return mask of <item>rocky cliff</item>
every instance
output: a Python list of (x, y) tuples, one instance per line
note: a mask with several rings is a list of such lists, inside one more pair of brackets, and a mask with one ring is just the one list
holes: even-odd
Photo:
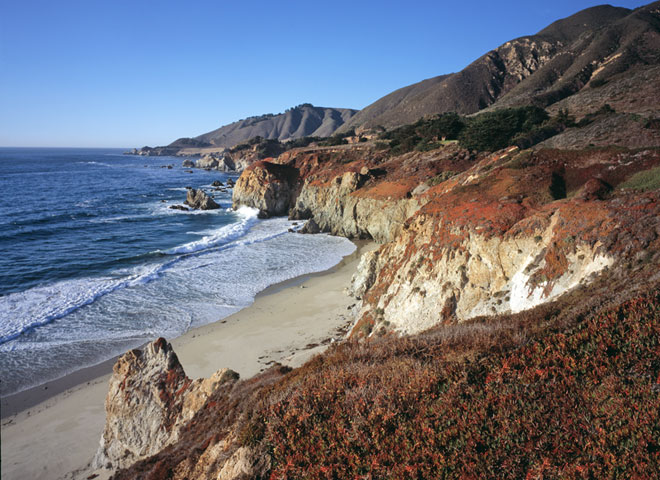
[[(581, 284), (590, 282), (604, 269), (615, 268), (648, 250), (657, 250), (660, 232), (658, 193), (639, 194), (620, 192), (610, 194), (611, 188), (637, 169), (649, 168), (660, 163), (658, 150), (636, 152), (594, 151), (571, 155), (555, 151), (521, 154), (513, 149), (485, 159), (467, 171), (427, 191), (420, 200), (425, 204), (406, 221), (400, 235), (364, 260), (354, 280), (354, 293), (363, 300), (355, 334), (369, 334), (380, 329), (412, 334), (441, 323), (450, 323), (476, 317), (520, 312), (556, 298)], [(520, 170), (520, 161), (529, 162), (529, 166)]]
[[(364, 259), (352, 286), (355, 295), (362, 301), (354, 333), (358, 335), (391, 330), (407, 333), (419, 332), (437, 324), (525, 310), (551, 300), (592, 279), (600, 272), (623, 261), (622, 244), (639, 253), (658, 237), (658, 203), (655, 194), (628, 193), (614, 188), (634, 173), (660, 164), (660, 154), (657, 149), (640, 150), (520, 151), (515, 147), (493, 154), (474, 155), (453, 144), (427, 153), (416, 152), (389, 158), (367, 145), (342, 149), (311, 149), (286, 152), (273, 163), (267, 162), (248, 168), (239, 179), (234, 194), (234, 206), (246, 204), (279, 216), (288, 212), (292, 218), (313, 218), (322, 231), (354, 238), (372, 238), (385, 245)], [(282, 180), (270, 173), (276, 167), (287, 174)]]

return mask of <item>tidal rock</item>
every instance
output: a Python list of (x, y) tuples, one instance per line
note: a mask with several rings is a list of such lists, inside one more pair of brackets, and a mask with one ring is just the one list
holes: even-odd
[(211, 378), (192, 381), (186, 375), (170, 344), (162, 337), (141, 350), (132, 350), (120, 357), (114, 367), (105, 402), (106, 422), (99, 449), (93, 463), (94, 468), (125, 468), (139, 460), (155, 454), (168, 445), (178, 440), (180, 431), (205, 404), (210, 395), (220, 386), (237, 380), (239, 375), (228, 369), (219, 370)]
[(211, 154), (207, 154), (200, 158), (196, 163), (196, 168), (216, 168), (218, 165), (218, 159), (215, 155)]
[(221, 208), (213, 199), (200, 189), (189, 189), (187, 192), (187, 198), (184, 203), (189, 206), (195, 209), (208, 210)]
[(218, 187), (223, 186), (223, 182), (222, 182), (218, 180), (214, 180), (211, 185), (214, 187)]
[(307, 222), (299, 232), (303, 234), (316, 234), (321, 233), (321, 229), (315, 220), (313, 218), (307, 221)]
[(302, 204), (294, 206), (291, 210), (289, 214), (289, 220), (304, 220), (309, 219), (313, 216), (311, 209)]
[(237, 166), (231, 156), (226, 154), (218, 160), (217, 170), (228, 172), (233, 172), (237, 170)]
[(182, 163), (182, 167), (186, 168), (190, 168), (195, 167), (195, 162), (191, 159), (185, 159)]
[(189, 208), (186, 207), (182, 205), (171, 205), (169, 208), (171, 209), (185, 211), (189, 211)]

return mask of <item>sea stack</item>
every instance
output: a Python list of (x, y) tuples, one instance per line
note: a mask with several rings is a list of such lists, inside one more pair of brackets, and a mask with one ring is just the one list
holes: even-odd
[(209, 195), (208, 195), (200, 189), (189, 189), (187, 193), (187, 197), (184, 203), (194, 209), (208, 210), (221, 208)]

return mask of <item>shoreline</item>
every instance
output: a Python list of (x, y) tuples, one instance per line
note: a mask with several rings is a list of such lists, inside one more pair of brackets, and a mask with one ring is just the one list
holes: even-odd
[[(350, 308), (356, 301), (344, 292), (356, 270), (359, 259), (364, 252), (377, 247), (375, 241), (353, 241), (357, 248), (334, 266), (324, 271), (302, 275), (270, 286), (257, 295), (253, 304), (223, 319), (190, 330), (181, 336), (170, 340), (189, 378), (207, 377), (221, 368), (232, 368), (245, 380), (277, 361), (295, 367), (324, 350), (332, 341), (343, 339), (351, 321)], [(85, 478), (90, 474), (89, 465), (97, 449), (105, 421), (104, 400), (115, 357), (95, 366), (84, 368), (61, 378), (2, 399), (2, 478)]]
[[(10, 395), (0, 397), (0, 420), (4, 420), (9, 417), (16, 415), (70, 390), (80, 387), (84, 384), (89, 385), (101, 377), (108, 376), (112, 373), (112, 369), (117, 360), (122, 355), (118, 355), (92, 366), (84, 367), (61, 377)], [(235, 315), (254, 305), (259, 298), (275, 294), (285, 289), (297, 286), (312, 278), (320, 277), (334, 272), (372, 242), (363, 240), (351, 240), (357, 247), (355, 251), (345, 257), (337, 264), (327, 270), (301, 275), (269, 286), (257, 294), (253, 303), (240, 311), (211, 323), (192, 328), (179, 337), (167, 340), (174, 345), (188, 336), (194, 336), (195, 332), (219, 323), (224, 324)], [(143, 349), (146, 343), (135, 348)]]

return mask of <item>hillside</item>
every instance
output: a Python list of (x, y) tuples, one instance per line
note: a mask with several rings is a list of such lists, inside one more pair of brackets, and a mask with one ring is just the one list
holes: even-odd
[(199, 155), (223, 151), (257, 137), (274, 140), (284, 141), (307, 137), (329, 137), (356, 114), (358, 110), (317, 107), (310, 104), (301, 104), (280, 114), (268, 114), (252, 117), (237, 121), (193, 138), (179, 138), (167, 146), (153, 147), (144, 147), (140, 149), (135, 149), (129, 153), (143, 155)]
[[(587, 9), (552, 24), (534, 35), (522, 37), (508, 42), (487, 53), (459, 72), (432, 78), (398, 90), (378, 100), (355, 115), (340, 131), (355, 127), (373, 127), (379, 125), (391, 127), (413, 122), (423, 116), (453, 111), (463, 114), (471, 114), (488, 107), (494, 108), (527, 105), (537, 105), (545, 108), (571, 96), (597, 88), (607, 83), (612, 77), (632, 70), (660, 64), (660, 2), (655, 2), (634, 11), (605, 5)], [(637, 106), (648, 110), (644, 103), (649, 100), (656, 112), (660, 106), (658, 96), (649, 98), (632, 88), (625, 94), (639, 100)]]
[(281, 141), (309, 136), (322, 137), (329, 137), (341, 126), (352, 118), (357, 112), (357, 110), (316, 107), (310, 104), (303, 104), (288, 110), (284, 113), (276, 115), (266, 115), (244, 119), (193, 138), (197, 141), (214, 146), (225, 147), (231, 147), (244, 141), (258, 136), (267, 139), (276, 139)]

